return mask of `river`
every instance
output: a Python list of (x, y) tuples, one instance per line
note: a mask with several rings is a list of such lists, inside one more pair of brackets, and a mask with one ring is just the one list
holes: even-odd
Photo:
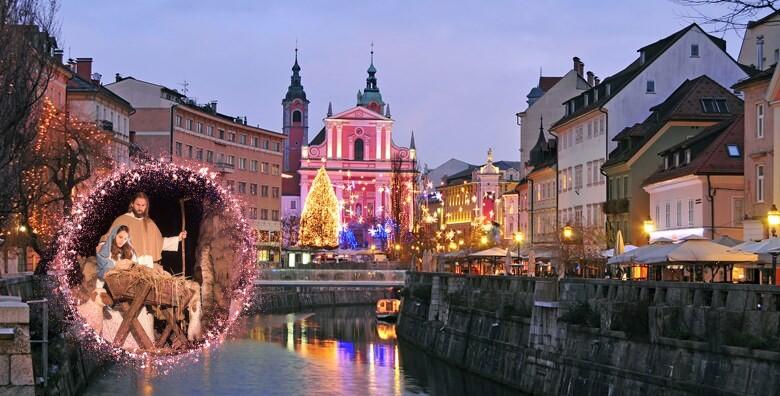
[(243, 319), (222, 347), (203, 355), (198, 363), (173, 369), (168, 375), (152, 377), (140, 371), (114, 366), (91, 379), (86, 395), (310, 395), (510, 395), (516, 392), (448, 365), (396, 339), (395, 325), (376, 321), (372, 306), (353, 306), (316, 309), (302, 313), (282, 315), (259, 315)]

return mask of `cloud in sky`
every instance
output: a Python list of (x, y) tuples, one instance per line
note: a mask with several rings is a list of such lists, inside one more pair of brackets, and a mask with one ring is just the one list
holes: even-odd
[[(693, 12), (671, 1), (611, 1), (594, 3), (577, 1), (458, 1), (389, 1), (385, 2), (301, 1), (256, 2), (252, 1), (198, 2), (141, 0), (132, 2), (82, 1), (63, 2), (60, 11), (63, 46), (68, 57), (94, 57), (94, 70), (103, 74), (104, 82), (111, 82), (116, 72), (181, 90), (185, 79), (189, 84), (189, 95), (203, 102), (218, 100), (220, 113), (247, 116), (251, 124), (281, 131), (281, 100), (289, 84), (295, 44), (298, 40), (302, 79), (310, 103), (310, 139), (320, 126), (330, 100), (336, 113), (355, 105), (357, 90), (364, 88), (371, 41), (374, 45), (378, 85), (395, 118), (394, 141), (406, 146), (413, 129), (420, 158), (433, 167), (453, 157), (473, 163), (483, 163), (489, 146), (494, 149), (496, 159), (519, 160), (519, 131), (514, 114), (526, 108), (525, 96), (536, 83), (541, 66), (545, 75), (562, 75), (572, 67), (572, 56), (580, 56), (588, 70), (603, 78), (623, 68), (637, 56), (636, 50), (689, 24)], [(729, 51), (736, 57), (741, 39), (732, 33), (726, 35)]]

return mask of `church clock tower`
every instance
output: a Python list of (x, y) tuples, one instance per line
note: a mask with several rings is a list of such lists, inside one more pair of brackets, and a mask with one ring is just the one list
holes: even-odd
[(299, 195), (300, 177), (298, 173), (301, 157), (301, 147), (308, 142), (308, 101), (303, 87), (301, 83), (300, 68), (297, 57), (298, 49), (295, 48), (295, 60), (292, 70), (291, 83), (282, 102), (283, 110), (283, 133), (287, 138), (284, 144), (284, 151), (283, 168), (285, 173), (290, 174), (293, 178), (283, 178), (282, 183), (282, 195)]

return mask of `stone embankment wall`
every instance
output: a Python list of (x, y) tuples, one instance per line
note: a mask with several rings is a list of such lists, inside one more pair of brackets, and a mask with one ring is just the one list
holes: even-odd
[(752, 285), (698, 284), (580, 279), (549, 280), (541, 278), (497, 277), (465, 277), (442, 274), (410, 273), (408, 277), (397, 332), (401, 338), (452, 364), (531, 394), (572, 395), (674, 395), (696, 394), (731, 395), (776, 395), (780, 386), (780, 288)]
[(249, 309), (249, 314), (260, 313), (275, 313), (294, 312), (301, 309), (328, 306), (354, 305), (375, 304), (379, 299), (392, 298), (393, 292), (387, 288), (345, 288), (323, 287), (256, 287), (252, 303)]

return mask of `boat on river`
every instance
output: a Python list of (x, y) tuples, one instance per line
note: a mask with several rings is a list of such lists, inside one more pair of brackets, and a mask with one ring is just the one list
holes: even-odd
[(378, 320), (392, 321), (396, 320), (400, 311), (400, 305), (401, 301), (398, 299), (382, 299), (377, 302), (376, 307), (376, 316)]

